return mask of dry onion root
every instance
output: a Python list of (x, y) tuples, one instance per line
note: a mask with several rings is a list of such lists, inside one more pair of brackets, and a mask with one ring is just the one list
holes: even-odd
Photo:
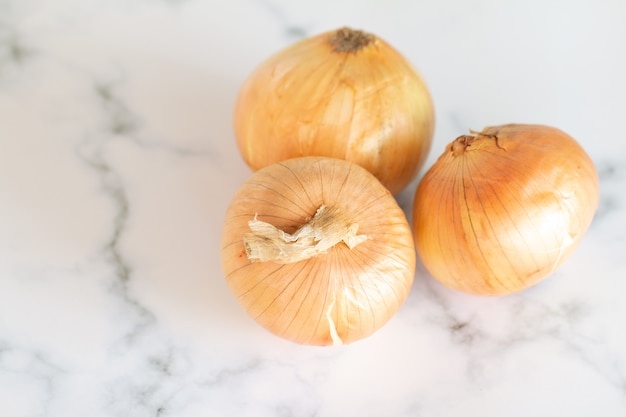
[(481, 132), (460, 137), (447, 146), (446, 150), (424, 176), (415, 192), (413, 224), (416, 247), (421, 259), (431, 275), (450, 288), (477, 295), (500, 295), (513, 293), (530, 287), (555, 271), (576, 249), (591, 222), (599, 202), (598, 176), (592, 161), (576, 141), (561, 130), (547, 126), (513, 124), (486, 128)]
[(234, 114), (234, 128), (238, 146), (244, 160), (254, 170), (287, 159), (305, 156), (324, 156), (348, 160), (365, 168), (376, 176), (393, 194), (397, 194), (414, 179), (425, 160), (430, 148), (434, 127), (434, 112), (431, 98), (424, 82), (413, 66), (398, 52), (379, 37), (361, 31), (344, 28), (305, 39), (278, 52), (262, 63), (243, 84), (237, 97)]
[(260, 324), (275, 334), (301, 344), (322, 345), (350, 343), (370, 335), (388, 321), (398, 310), (405, 300), (413, 282), (416, 258), (412, 234), (404, 213), (397, 204), (391, 193), (366, 170), (348, 161), (319, 157), (302, 157), (273, 164), (256, 172), (240, 187), (227, 210), (222, 236), (222, 268), (229, 287), (247, 312)]

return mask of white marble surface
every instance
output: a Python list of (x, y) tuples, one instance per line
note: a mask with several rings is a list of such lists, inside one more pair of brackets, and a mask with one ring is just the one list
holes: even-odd
[[(626, 6), (624, 0), (432, 1), (375, 0), (350, 2), (271, 0), (0, 0), (0, 417), (225, 416), (286, 417), (377, 416), (462, 417), (475, 416), (625, 416), (626, 410), (626, 144), (622, 125), (626, 112)], [(304, 347), (276, 338), (249, 319), (227, 290), (219, 266), (219, 236), (226, 206), (239, 184), (250, 175), (235, 146), (230, 120), (234, 97), (245, 76), (266, 56), (298, 38), (346, 25), (373, 31), (397, 47), (421, 70), (433, 93), (438, 120), (429, 166), (447, 143), (468, 129), (509, 122), (546, 123), (570, 132), (589, 151), (600, 172), (601, 206), (577, 254), (550, 278), (527, 292), (503, 298), (478, 298), (441, 288), (419, 265), (413, 291), (399, 313), (378, 333), (352, 345), (328, 348)], [(397, 198), (409, 211), (415, 184)]]

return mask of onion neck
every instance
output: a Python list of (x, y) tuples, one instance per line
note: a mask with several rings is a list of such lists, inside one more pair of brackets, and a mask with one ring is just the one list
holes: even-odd
[(332, 33), (328, 41), (334, 52), (342, 52), (355, 53), (371, 44), (375, 40), (375, 36), (366, 32), (360, 30), (356, 30), (346, 27), (344, 27)]
[(466, 135), (462, 135), (453, 141), (450, 146), (450, 150), (455, 158), (456, 157), (464, 153), (466, 150), (476, 138), (476, 136)]
[(499, 143), (500, 140), (497, 134), (486, 133), (482, 132), (478, 132), (471, 130), (470, 131), (473, 135), (463, 135), (456, 138), (449, 146), (449, 148), (453, 155), (455, 157), (459, 156), (470, 150), (473, 143), (477, 141), (485, 139), (490, 140), (494, 140), (496, 147), (503, 150), (507, 150)]
[(322, 204), (313, 217), (292, 234), (287, 233), (266, 222), (261, 221), (256, 218), (248, 222), (251, 232), (244, 235), (244, 245), (248, 259), (252, 261), (260, 261), (265, 262), (270, 261), (281, 264), (293, 263), (308, 259), (326, 253), (329, 249), (342, 242), (351, 249), (368, 239), (366, 235), (357, 235), (358, 223), (353, 223), (335, 207), (329, 208)]

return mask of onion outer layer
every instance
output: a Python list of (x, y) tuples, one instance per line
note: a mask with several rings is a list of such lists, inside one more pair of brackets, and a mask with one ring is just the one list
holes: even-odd
[(246, 163), (254, 170), (287, 159), (305, 156), (324, 156), (348, 160), (362, 166), (372, 173), (395, 195), (405, 188), (416, 176), (424, 162), (430, 149), (434, 127), (434, 110), (430, 95), (424, 82), (416, 70), (400, 53), (379, 37), (360, 31), (344, 28), (304, 39), (278, 52), (259, 65), (243, 84), (237, 97), (234, 112), (234, 130), (240, 152)]
[[(405, 215), (390, 192), (367, 171), (355, 164), (343, 160), (319, 157), (302, 157), (273, 164), (256, 172), (239, 188), (227, 210), (222, 235), (222, 267), (228, 286), (249, 315), (274, 334), (301, 344), (322, 345), (350, 343), (372, 334), (389, 320), (405, 301), (414, 279), (416, 257), (412, 234)], [(319, 255), (293, 263), (262, 262), (249, 260), (243, 240), (250, 231), (249, 222), (255, 219), (269, 223), (287, 233), (293, 233), (314, 216), (322, 205), (342, 212), (343, 217), (358, 225), (358, 235), (368, 237), (351, 248), (341, 242)]]
[(540, 125), (511, 124), (486, 128), (474, 136), (462, 136), (453, 141), (421, 180), (415, 194), (413, 213), (413, 229), (417, 251), (423, 263), (433, 277), (452, 289), (479, 295), (503, 295), (523, 290), (535, 284), (556, 270), (576, 249), (591, 222), (599, 202), (598, 175), (591, 159), (574, 139), (559, 129)]

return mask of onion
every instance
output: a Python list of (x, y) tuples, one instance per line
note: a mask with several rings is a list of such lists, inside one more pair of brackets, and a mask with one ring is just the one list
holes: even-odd
[(222, 267), (228, 286), (249, 315), (272, 333), (301, 344), (322, 345), (349, 343), (370, 335), (390, 319), (405, 301), (413, 281), (416, 258), (412, 234), (405, 215), (387, 189), (378, 182), (372, 174), (355, 164), (343, 160), (321, 157), (302, 157), (273, 164), (254, 173), (238, 190), (228, 208), (222, 233)]
[(243, 84), (236, 100), (234, 115), (234, 129), (239, 149), (246, 163), (254, 170), (287, 159), (304, 156), (324, 156), (348, 160), (368, 169), (395, 195), (414, 179), (425, 160), (431, 144), (434, 126), (434, 114), (433, 105), (425, 83), (410, 63), (388, 44), (378, 37), (361, 31), (344, 28), (305, 39), (278, 52), (261, 64)]
[(473, 136), (462, 136), (453, 141), (421, 180), (415, 194), (413, 213), (413, 230), (418, 254), (431, 275), (446, 286), (456, 290), (479, 295), (500, 295), (514, 293), (534, 285), (557, 269), (574, 252), (591, 222), (599, 202), (598, 176), (592, 161), (576, 141), (561, 130), (552, 127), (536, 125), (511, 124), (486, 128)]

